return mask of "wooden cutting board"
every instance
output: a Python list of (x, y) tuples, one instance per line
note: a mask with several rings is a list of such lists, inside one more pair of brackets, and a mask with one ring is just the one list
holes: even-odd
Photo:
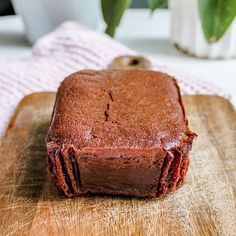
[(228, 101), (216, 96), (185, 96), (184, 101), (191, 128), (199, 135), (193, 146), (191, 154), (191, 161), (186, 184), (176, 192), (162, 199), (141, 199), (110, 197), (87, 197), (68, 199), (61, 195), (52, 185), (46, 173), (45, 158), (46, 154), (44, 140), (49, 123), (55, 97), (55, 93), (38, 93), (25, 97), (18, 107), (1, 142), (0, 151), (0, 235), (145, 235), (236, 235), (236, 114)]

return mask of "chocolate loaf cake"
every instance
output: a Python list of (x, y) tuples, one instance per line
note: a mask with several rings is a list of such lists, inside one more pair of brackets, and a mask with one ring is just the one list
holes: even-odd
[(195, 134), (189, 130), (187, 121), (178, 86), (175, 80), (167, 74), (149, 71), (82, 71), (68, 76), (62, 83), (58, 91), (51, 122), (46, 140), (48, 159), (49, 172), (57, 188), (69, 197), (87, 194), (110, 194), (140, 197), (158, 197), (179, 188), (184, 182), (189, 163), (189, 154)]

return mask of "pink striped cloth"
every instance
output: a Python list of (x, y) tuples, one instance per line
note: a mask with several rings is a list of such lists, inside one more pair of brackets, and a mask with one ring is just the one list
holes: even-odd
[[(38, 91), (56, 91), (60, 82), (70, 73), (84, 69), (106, 69), (115, 56), (131, 54), (138, 54), (103, 34), (98, 33), (83, 27), (77, 23), (73, 22), (66, 22), (53, 32), (39, 40), (33, 47), (32, 54), (30, 58), (17, 61), (0, 61), (0, 137), (3, 133), (3, 131), (20, 100), (26, 95)], [(162, 65), (152, 61), (153, 70), (157, 70), (168, 73), (176, 77), (178, 81), (183, 94), (215, 94), (227, 97), (227, 94), (215, 87), (197, 80), (173, 67)]]

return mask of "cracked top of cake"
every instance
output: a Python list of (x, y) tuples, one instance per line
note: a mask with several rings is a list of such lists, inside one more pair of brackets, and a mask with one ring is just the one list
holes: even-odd
[(193, 133), (189, 130), (178, 86), (175, 80), (170, 76), (164, 73), (149, 71), (99, 71), (85, 70), (70, 75), (63, 81), (58, 91), (51, 122), (47, 138), (47, 142), (54, 141), (59, 145), (66, 145), (71, 144), (80, 149), (89, 148), (151, 148), (164, 148), (169, 149), (175, 146), (179, 146), (185, 140), (193, 136)]

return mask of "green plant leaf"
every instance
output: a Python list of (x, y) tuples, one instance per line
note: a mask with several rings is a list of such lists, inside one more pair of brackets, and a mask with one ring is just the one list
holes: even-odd
[(149, 8), (153, 11), (157, 9), (158, 8), (162, 8), (167, 6), (168, 4), (168, 0), (148, 0), (148, 4)]
[(125, 10), (129, 7), (132, 1), (133, 0), (101, 0), (101, 4), (103, 15), (104, 20), (106, 23), (107, 24), (106, 33), (113, 37), (115, 33), (117, 26), (119, 26), (120, 22)]
[(236, 15), (236, 0), (199, 0), (198, 4), (201, 22), (203, 30), (206, 40), (210, 43), (212, 43), (218, 41), (224, 34), (234, 19)]

